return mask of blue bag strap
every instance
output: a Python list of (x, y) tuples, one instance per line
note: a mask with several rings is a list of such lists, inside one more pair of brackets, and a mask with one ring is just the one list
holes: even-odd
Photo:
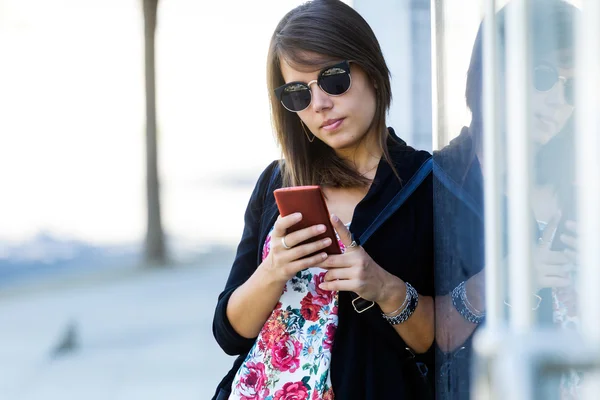
[(482, 221), (485, 219), (480, 208), (472, 197), (436, 162), (434, 162), (433, 167), (433, 173), (436, 178), (456, 197), (464, 204)]
[(363, 245), (370, 237), (388, 218), (392, 216), (420, 185), (432, 171), (432, 159), (430, 156), (419, 168), (410, 179), (386, 206), (372, 222), (370, 226), (366, 229), (357, 241), (357, 245)]

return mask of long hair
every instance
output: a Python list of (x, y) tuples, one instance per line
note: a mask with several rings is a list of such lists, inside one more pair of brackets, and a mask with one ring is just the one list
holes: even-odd
[(371, 127), (379, 134), (378, 142), (383, 151), (383, 156), (394, 169), (390, 159), (387, 143), (388, 133), (386, 127), (385, 118), (391, 102), (390, 73), (377, 40), (372, 30), (365, 20), (351, 7), (338, 0), (313, 0), (297, 7), (289, 12), (279, 23), (272, 36), (268, 53), (267, 70), (267, 77), (271, 108), (272, 123), (285, 160), (285, 168), (283, 168), (283, 186), (310, 185), (326, 185), (338, 187), (353, 187), (367, 185), (370, 181), (362, 176), (337, 155), (334, 150), (319, 140), (309, 143), (306, 138), (300, 118), (296, 113), (289, 112), (283, 107), (274, 93), (274, 89), (285, 84), (279, 64), (284, 60), (299, 70), (318, 70), (340, 60), (350, 60), (361, 67), (376, 87), (376, 113)]
[[(531, 40), (534, 62), (554, 51), (561, 50), (570, 50), (568, 57), (560, 60), (564, 64), (572, 64), (574, 44), (574, 30), (578, 9), (563, 0), (533, 0), (531, 10)], [(473, 143), (471, 150), (471, 160), (475, 158), (476, 151), (482, 146), (483, 132), (483, 35), (485, 19), (480, 25), (473, 47), (467, 77), (465, 94), (466, 104), (472, 115), (470, 130)], [(496, 13), (498, 44), (499, 48), (498, 57), (499, 73), (497, 78), (502, 93), (506, 84), (503, 79), (506, 57), (506, 23), (507, 13), (511, 6), (510, 2)], [(569, 135), (564, 131), (572, 128), (572, 123), (567, 123), (560, 136)], [(468, 167), (464, 174), (463, 180), (468, 172)]]
[[(574, 49), (574, 30), (577, 8), (562, 0), (533, 0), (530, 14), (532, 18), (531, 41), (533, 48), (533, 59), (537, 60), (554, 51), (566, 49), (570, 50)], [(485, 19), (480, 25), (472, 51), (469, 68), (467, 74), (467, 80), (465, 93), (466, 103), (472, 115), (472, 125), (475, 125), (477, 132), (481, 133), (483, 120), (483, 31)], [(498, 79), (504, 76), (504, 68), (506, 57), (506, 15), (511, 6), (510, 2), (496, 14), (498, 32), (498, 41), (499, 51), (498, 64), (501, 70)], [(481, 135), (475, 135), (474, 142), (477, 146), (481, 146)], [(502, 89), (505, 82), (501, 81), (499, 85)], [(567, 63), (571, 60), (560, 60)]]

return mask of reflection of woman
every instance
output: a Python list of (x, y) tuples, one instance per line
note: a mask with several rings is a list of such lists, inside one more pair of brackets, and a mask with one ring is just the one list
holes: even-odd
[[(385, 116), (391, 100), (389, 73), (376, 38), (364, 19), (342, 1), (316, 0), (295, 8), (281, 20), (272, 38), (268, 56), (268, 81), (275, 132), (286, 163), (273, 162), (260, 176), (246, 211), (244, 232), (224, 291), (219, 297), (213, 324), (214, 336), (226, 353), (238, 356), (233, 368), (217, 388), (216, 399), (333, 399), (403, 399), (424, 398), (412, 353), (427, 353), (433, 342), (433, 240), (431, 176), (409, 198), (362, 246), (352, 239), (360, 237), (379, 213), (430, 156), (408, 147), (385, 126)], [(292, 233), (285, 232), (303, 217), (296, 214), (278, 218), (272, 190), (282, 186), (321, 185), (344, 254), (326, 256), (322, 251), (330, 243), (311, 239), (326, 227), (315, 226)]]
[[(483, 172), (482, 129), (483, 125), (482, 102), (482, 29), (481, 25), (474, 46), (467, 78), (466, 99), (472, 114), (472, 122), (445, 148), (434, 154), (434, 217), (436, 228), (436, 340), (440, 351), (437, 355), (437, 394), (444, 399), (468, 399), (472, 333), (485, 321), (483, 214)], [(540, 323), (550, 324), (560, 318), (559, 293), (565, 294), (571, 283), (574, 253), (570, 251), (551, 251), (551, 243), (562, 210), (566, 207), (564, 191), (573, 178), (563, 172), (568, 168), (555, 169), (556, 174), (548, 173), (549, 164), (570, 163), (563, 144), (570, 142), (571, 131), (569, 121), (573, 111), (572, 37), (575, 8), (561, 1), (533, 1), (533, 35), (534, 51), (533, 90), (531, 107), (533, 123), (531, 138), (535, 146), (537, 175), (531, 203), (532, 221), (536, 228), (535, 271), (538, 291), (534, 292), (537, 317)], [(497, 14), (501, 42), (504, 43), (504, 19), (508, 5)], [(573, 239), (568, 233), (561, 239), (571, 245)], [(572, 222), (566, 228), (576, 229)], [(510, 307), (510, 298), (505, 303)]]

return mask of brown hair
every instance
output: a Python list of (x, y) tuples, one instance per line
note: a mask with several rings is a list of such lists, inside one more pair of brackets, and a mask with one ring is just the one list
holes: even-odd
[(350, 60), (361, 67), (376, 86), (376, 113), (372, 125), (379, 134), (379, 144), (383, 151), (383, 156), (394, 169), (389, 156), (387, 144), (388, 133), (386, 128), (385, 117), (391, 102), (390, 73), (377, 40), (372, 30), (365, 20), (351, 7), (338, 0), (313, 0), (295, 8), (285, 15), (276, 28), (271, 40), (268, 53), (267, 76), (273, 126), (285, 160), (285, 168), (283, 168), (283, 186), (310, 185), (325, 185), (339, 187), (353, 187), (367, 185), (370, 181), (353, 169), (336, 154), (334, 150), (320, 140), (308, 143), (299, 115), (288, 111), (283, 107), (274, 93), (274, 89), (285, 84), (280, 67), (280, 62), (284, 60), (297, 69), (318, 70), (341, 60)]

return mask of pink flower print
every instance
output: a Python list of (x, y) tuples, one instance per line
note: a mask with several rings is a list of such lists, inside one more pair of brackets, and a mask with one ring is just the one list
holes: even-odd
[(258, 363), (248, 362), (245, 367), (245, 369), (236, 387), (241, 399), (246, 400), (260, 400), (267, 396), (269, 392), (265, 385), (266, 379), (265, 367), (263, 363)]
[(333, 301), (334, 292), (326, 290), (320, 289), (319, 285), (324, 282), (324, 279), (326, 272), (322, 272), (314, 275), (313, 279), (314, 287), (314, 291), (310, 290), (313, 294), (313, 302), (322, 306), (328, 305)]
[(290, 382), (285, 384), (283, 388), (277, 391), (274, 396), (273, 400), (308, 400), (308, 393), (307, 389), (302, 382)]
[(334, 338), (337, 327), (336, 325), (332, 324), (328, 324), (326, 328), (326, 334), (323, 341), (323, 347), (326, 349), (331, 350), (331, 349), (333, 345)]
[(314, 298), (310, 291), (301, 301), (301, 309), (300, 311), (302, 316), (305, 320), (312, 321), (317, 321), (319, 318), (319, 312), (322, 306), (321, 304), (315, 303)]
[(300, 358), (300, 353), (302, 349), (302, 344), (288, 335), (286, 335), (273, 345), (271, 356), (272, 356), (271, 362), (274, 368), (280, 371), (289, 371), (293, 373), (299, 368)]
[(271, 236), (270, 234), (266, 237), (262, 252), (262, 260), (265, 260), (269, 254), (270, 252)]

